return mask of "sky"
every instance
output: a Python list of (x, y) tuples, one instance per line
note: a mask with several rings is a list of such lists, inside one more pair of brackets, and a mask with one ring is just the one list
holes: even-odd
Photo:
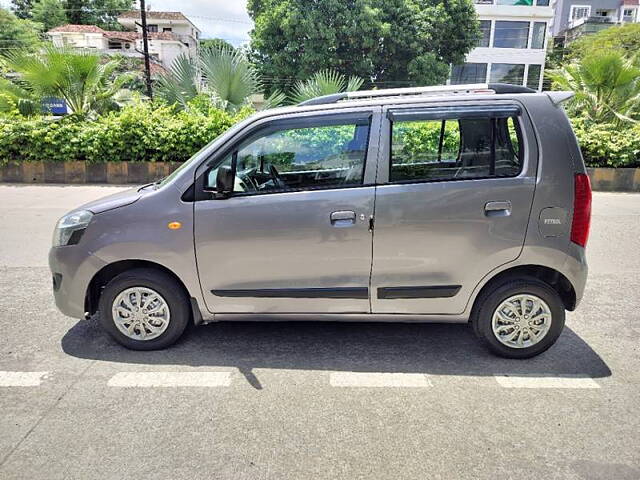
[[(153, 10), (176, 11), (181, 11), (197, 26), (203, 31), (203, 38), (222, 38), (237, 46), (247, 42), (249, 38), (248, 33), (253, 25), (251, 20), (246, 10), (246, 0), (147, 0), (147, 6)], [(0, 0), (0, 6), (8, 7), (11, 0)]]
[(147, 0), (147, 4), (154, 10), (181, 11), (197, 26), (203, 31), (203, 38), (222, 38), (237, 46), (247, 42), (249, 38), (248, 33), (252, 28), (253, 24), (246, 10), (246, 0)]

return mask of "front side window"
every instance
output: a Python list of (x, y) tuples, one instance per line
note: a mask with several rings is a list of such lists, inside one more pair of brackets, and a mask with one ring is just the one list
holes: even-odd
[(486, 83), (487, 63), (465, 63), (461, 65), (453, 65), (450, 84), (463, 84)]
[(517, 85), (523, 85), (524, 75), (525, 64), (514, 64), (494, 63), (491, 65), (490, 82), (493, 83), (507, 83)]
[(488, 115), (487, 117), (431, 120), (393, 121), (392, 126), (392, 136), (390, 182), (409, 182), (455, 180), (517, 176), (522, 168), (522, 151), (520, 135), (516, 117), (494, 118)]
[(494, 47), (501, 48), (517, 48), (522, 49), (527, 47), (529, 32), (529, 22), (515, 21), (495, 21), (494, 40)]
[[(253, 194), (362, 185), (365, 165), (369, 131), (369, 122), (363, 122), (296, 128), (279, 128), (269, 127), (251, 136), (241, 143), (222, 159), (218, 166), (230, 166), (235, 173), (234, 194)], [(205, 186), (209, 189), (216, 189), (217, 168), (210, 171)]]

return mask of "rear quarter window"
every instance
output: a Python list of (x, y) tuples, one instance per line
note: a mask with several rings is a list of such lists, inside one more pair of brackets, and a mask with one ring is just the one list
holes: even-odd
[(473, 179), (517, 176), (521, 172), (523, 155), (520, 128), (517, 117), (497, 117), (488, 116), (476, 118), (433, 119), (402, 121), (392, 121), (392, 132), (390, 174), (390, 182), (398, 182), (435, 181)]

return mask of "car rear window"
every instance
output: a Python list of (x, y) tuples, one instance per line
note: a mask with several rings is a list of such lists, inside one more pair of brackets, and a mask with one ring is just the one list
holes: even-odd
[(429, 118), (403, 120), (399, 118), (392, 121), (392, 133), (390, 175), (390, 182), (403, 182), (455, 180), (517, 176), (522, 170), (523, 151), (519, 124), (515, 116), (495, 116), (488, 115), (469, 118)]

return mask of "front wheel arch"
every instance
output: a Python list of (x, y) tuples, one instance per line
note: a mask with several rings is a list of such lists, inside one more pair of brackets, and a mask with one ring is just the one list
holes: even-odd
[(186, 296), (191, 299), (189, 307), (191, 311), (192, 320), (201, 318), (201, 314), (197, 306), (197, 302), (190, 294), (184, 283), (176, 274), (166, 267), (157, 263), (145, 260), (130, 259), (118, 261), (105, 266), (94, 275), (87, 288), (85, 296), (85, 310), (89, 315), (93, 315), (97, 312), (100, 299), (104, 287), (114, 278), (120, 274), (130, 270), (142, 268), (154, 269), (162, 272), (170, 276), (181, 288)]

